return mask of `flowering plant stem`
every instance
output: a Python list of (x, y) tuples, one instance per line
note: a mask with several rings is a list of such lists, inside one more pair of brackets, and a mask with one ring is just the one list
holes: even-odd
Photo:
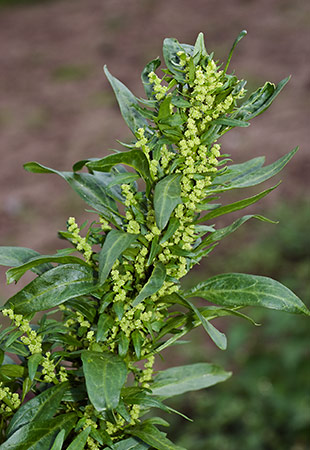
[[(208, 257), (215, 245), (251, 218), (269, 221), (261, 215), (245, 215), (224, 228), (216, 228), (214, 218), (248, 207), (272, 191), (275, 186), (255, 195), (224, 206), (219, 203), (220, 195), (230, 190), (256, 186), (277, 174), (295, 154), (296, 149), (266, 167), (262, 156), (240, 164), (232, 164), (227, 155), (221, 153), (220, 137), (235, 127), (247, 127), (250, 120), (265, 111), (288, 81), (283, 79), (277, 86), (268, 82), (245, 98), (245, 81), (227, 72), (233, 49), (246, 32), (241, 32), (234, 44), (224, 70), (206, 50), (201, 32), (194, 46), (179, 43), (176, 39), (165, 39), (163, 49), (165, 64), (161, 79), (156, 72), (162, 63), (156, 59), (147, 64), (141, 73), (147, 99), (137, 98), (105, 68), (106, 75), (114, 91), (125, 121), (133, 134), (132, 142), (124, 145), (126, 150), (100, 158), (85, 159), (74, 164), (72, 172), (61, 172), (33, 162), (25, 164), (25, 170), (37, 173), (54, 173), (61, 176), (99, 215), (84, 233), (73, 217), (68, 218), (66, 230), (58, 233), (71, 245), (53, 255), (41, 255), (27, 248), (0, 247), (0, 264), (12, 267), (7, 272), (8, 283), (17, 282), (28, 269), (36, 274), (35, 279), (6, 301), (0, 312), (12, 322), (0, 334), (0, 450), (48, 449), (179, 450), (157, 426), (169, 425), (163, 418), (145, 416), (152, 407), (175, 413), (164, 401), (170, 397), (210, 386), (227, 379), (231, 374), (217, 366), (206, 362), (154, 371), (155, 357), (201, 324), (212, 341), (223, 351), (227, 345), (226, 336), (212, 323), (217, 317), (233, 315), (252, 321), (240, 309), (247, 306), (258, 306), (309, 315), (308, 309), (295, 294), (275, 280), (255, 275), (228, 273), (213, 277), (188, 290), (183, 289), (180, 281), (203, 257)], [(205, 306), (195, 306), (196, 296), (206, 300)]]

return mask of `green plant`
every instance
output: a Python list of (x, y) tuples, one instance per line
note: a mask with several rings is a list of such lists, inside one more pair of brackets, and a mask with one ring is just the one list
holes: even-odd
[[(98, 220), (90, 224), (84, 238), (74, 218), (69, 218), (66, 230), (59, 234), (73, 245), (52, 255), (42, 256), (27, 248), (1, 247), (0, 263), (13, 267), (7, 271), (7, 282), (17, 282), (26, 271), (31, 270), (38, 276), (2, 306), (2, 314), (9, 317), (11, 325), (0, 334), (1, 357), (0, 380), (2, 450), (11, 449), (88, 449), (138, 450), (154, 448), (160, 450), (180, 450), (156, 426), (169, 425), (162, 418), (142, 418), (153, 407), (169, 412), (176, 412), (164, 403), (164, 399), (190, 391), (208, 387), (229, 378), (230, 374), (214, 364), (202, 363), (170, 368), (154, 375), (154, 357), (172, 344), (182, 343), (181, 338), (200, 324), (220, 349), (226, 349), (226, 337), (210, 321), (229, 314), (253, 321), (239, 310), (244, 307), (254, 305), (309, 315), (309, 311), (294, 293), (276, 281), (265, 277), (234, 273), (218, 275), (188, 290), (182, 290), (179, 280), (203, 258), (207, 256), (218, 242), (251, 218), (266, 220), (263, 216), (247, 215), (220, 229), (216, 229), (212, 219), (253, 204), (275, 188), (270, 188), (257, 195), (223, 206), (216, 202), (220, 194), (229, 190), (258, 185), (279, 172), (296, 152), (297, 148), (271, 165), (263, 167), (264, 157), (256, 158), (242, 164), (232, 165), (227, 155), (221, 155), (217, 140), (233, 127), (250, 125), (248, 121), (267, 109), (289, 79), (284, 80), (276, 86), (268, 82), (244, 100), (244, 82), (227, 71), (234, 48), (246, 32), (241, 32), (235, 42), (223, 70), (206, 51), (202, 33), (198, 36), (195, 46), (181, 44), (173, 38), (164, 40), (163, 53), (166, 65), (162, 81), (155, 73), (161, 64), (159, 59), (151, 61), (142, 71), (142, 80), (148, 99), (138, 99), (105, 68), (105, 72), (116, 95), (123, 117), (135, 137), (132, 143), (124, 145), (127, 150), (101, 158), (85, 159), (74, 164), (72, 172), (60, 172), (31, 161), (24, 166), (30, 172), (59, 174), (99, 214)], [(209, 303), (201, 308), (194, 305), (193, 297), (205, 298)], [(48, 310), (34, 324), (30, 323), (36, 314)], [(82, 257), (74, 256), (72, 252), (79, 252)], [(80, 172), (85, 166), (89, 172)]]

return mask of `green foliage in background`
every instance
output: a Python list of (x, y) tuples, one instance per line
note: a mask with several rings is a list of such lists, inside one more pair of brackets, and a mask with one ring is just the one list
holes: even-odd
[[(256, 323), (240, 309), (249, 306), (258, 306), (308, 316), (310, 312), (301, 300), (289, 289), (277, 281), (268, 277), (234, 272), (214, 276), (187, 290), (180, 281), (193, 267), (210, 254), (217, 244), (251, 219), (269, 222), (264, 216), (248, 214), (221, 228), (215, 225), (214, 219), (250, 206), (271, 192), (277, 185), (232, 203), (220, 204), (220, 195), (230, 191), (257, 186), (280, 172), (296, 152), (297, 147), (270, 165), (264, 165), (264, 157), (255, 158), (240, 164), (232, 164), (229, 154), (221, 153), (220, 137), (235, 127), (247, 127), (252, 119), (267, 109), (289, 80), (284, 78), (277, 86), (268, 82), (245, 98), (245, 81), (227, 72), (234, 48), (244, 35), (243, 30), (234, 43), (225, 66), (217, 62), (206, 50), (201, 32), (194, 46), (169, 38), (164, 40), (162, 78), (155, 73), (162, 64), (158, 58), (145, 65), (141, 77), (147, 99), (138, 98), (105, 68), (105, 72), (117, 98), (123, 118), (134, 135), (132, 142), (123, 144), (125, 151), (117, 151), (103, 158), (87, 158), (74, 164), (72, 171), (61, 172), (35, 162), (25, 163), (25, 169), (34, 173), (53, 173), (64, 179), (97, 214), (97, 219), (80, 227), (72, 216), (67, 220), (67, 229), (58, 233), (70, 246), (51, 255), (43, 255), (24, 247), (0, 247), (0, 264), (11, 267), (7, 272), (7, 283), (17, 282), (30, 269), (35, 278), (9, 299), (1, 309), (2, 315), (10, 320), (10, 325), (0, 332), (0, 450), (110, 449), (115, 450), (184, 450), (157, 427), (170, 425), (160, 417), (146, 416), (153, 407), (171, 413), (177, 413), (165, 401), (171, 397), (212, 386), (229, 378), (231, 373), (210, 362), (171, 367), (157, 373), (154, 368), (155, 357), (170, 346), (182, 343), (183, 336), (200, 325), (218, 348), (225, 351), (228, 339), (214, 324), (213, 320), (225, 316), (235, 316)], [(203, 300), (202, 306), (195, 301), (198, 296)]]

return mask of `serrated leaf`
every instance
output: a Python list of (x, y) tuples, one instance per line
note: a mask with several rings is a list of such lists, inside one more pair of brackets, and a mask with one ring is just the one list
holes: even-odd
[(91, 431), (91, 427), (87, 427), (87, 428), (80, 432), (77, 437), (73, 440), (67, 448), (67, 450), (83, 450), (85, 447), (87, 440), (88, 437)]
[(129, 233), (122, 231), (113, 229), (108, 233), (102, 248), (99, 255), (99, 281), (102, 285), (106, 280), (112, 267), (115, 262), (124, 251), (137, 239), (138, 235)]
[(139, 172), (142, 177), (147, 181), (151, 178), (148, 161), (145, 155), (140, 149), (134, 149), (126, 152), (122, 152), (110, 155), (98, 160), (86, 163), (86, 166), (91, 170), (103, 172), (110, 172), (111, 168), (118, 164), (124, 164), (132, 167)]
[(159, 431), (154, 425), (147, 424), (142, 425), (128, 430), (130, 434), (137, 437), (149, 445), (153, 447), (158, 450), (187, 450), (182, 447), (178, 446), (174, 444), (166, 437), (165, 433)]
[(157, 292), (162, 286), (165, 280), (166, 276), (166, 270), (164, 265), (160, 262), (155, 264), (155, 265), (151, 275), (147, 282), (143, 287), (138, 295), (135, 299), (132, 305), (134, 307), (141, 303), (145, 298), (149, 297)]
[(254, 275), (234, 273), (229, 273), (213, 277), (206, 281), (198, 284), (196, 287), (184, 293), (185, 297), (202, 297), (213, 303), (228, 307), (262, 306), (266, 308), (275, 309), (292, 313), (302, 313), (310, 316), (310, 312), (300, 299), (290, 290), (277, 281), (266, 277)]
[(20, 428), (14, 433), (0, 446), (0, 450), (38, 450), (49, 449), (54, 442), (58, 434), (61, 430), (65, 430), (66, 435), (71, 431), (76, 421), (77, 417), (75, 413), (67, 413), (50, 419), (47, 421), (42, 419), (26, 424)]
[(110, 219), (118, 220), (118, 210), (115, 201), (112, 197), (122, 199), (120, 191), (115, 188), (107, 188), (108, 184), (113, 180), (114, 175), (109, 173), (97, 173), (91, 174), (87, 173), (61, 172), (44, 166), (35, 162), (30, 162), (23, 165), (27, 171), (34, 173), (51, 173), (59, 175), (68, 182), (68, 183), (74, 190), (84, 201), (106, 217)]
[(32, 281), (24, 288), (8, 300), (4, 306), (6, 308), (12, 308), (16, 314), (26, 314), (49, 309), (59, 305), (63, 303), (71, 298), (89, 293), (94, 289), (94, 282), (92, 268), (76, 264), (67, 264), (65, 265), (56, 267), (44, 273)]
[(125, 362), (118, 356), (110, 353), (100, 352), (95, 352), (84, 350), (81, 355), (87, 390), (89, 398), (92, 404), (97, 411), (101, 412), (107, 409), (115, 409), (119, 402), (120, 396), (120, 392), (126, 380), (127, 374), (127, 370)]
[(147, 120), (138, 112), (134, 105), (138, 105), (137, 99), (125, 85), (117, 79), (108, 71), (107, 66), (104, 66), (104, 71), (111, 85), (117, 99), (120, 109), (122, 115), (124, 119), (131, 131), (135, 134), (139, 128), (147, 128), (148, 124)]
[(160, 230), (164, 229), (168, 222), (173, 211), (178, 204), (182, 203), (181, 194), (181, 183), (180, 183), (182, 175), (180, 174), (173, 174), (167, 176), (161, 180), (157, 183), (154, 192), (154, 205), (156, 224)]
[(158, 373), (155, 378), (152, 387), (152, 394), (161, 397), (167, 398), (187, 392), (206, 388), (214, 385), (227, 379), (231, 376), (231, 372), (227, 372), (218, 366), (213, 364), (205, 363), (197, 363), (189, 365), (174, 367)]
[(16, 412), (10, 421), (7, 431), (7, 437), (9, 437), (19, 429), (30, 422), (36, 422), (38, 418), (41, 421), (49, 421), (53, 416), (57, 410), (60, 403), (65, 392), (68, 388), (68, 383), (61, 383), (44, 391), (40, 394), (24, 403)]
[[(40, 266), (41, 264), (50, 263), (66, 264), (70, 263), (75, 264), (80, 264), (85, 266), (89, 266), (85, 261), (79, 258), (74, 256), (48, 255), (43, 255), (31, 259), (31, 260), (17, 267), (13, 267), (6, 272), (6, 275), (8, 284), (13, 283), (11, 282), (16, 282), (23, 276), (26, 271), (31, 270), (37, 266)], [(55, 266), (50, 265), (50, 268), (53, 268)]]

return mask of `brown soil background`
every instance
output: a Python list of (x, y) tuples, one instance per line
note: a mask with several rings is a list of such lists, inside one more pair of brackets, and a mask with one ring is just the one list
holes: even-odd
[[(33, 248), (44, 254), (54, 253), (56, 249), (65, 245), (57, 240), (57, 229), (64, 229), (67, 217), (74, 214), (80, 223), (85, 219), (84, 204), (62, 180), (52, 175), (36, 175), (25, 172), (22, 167), (23, 163), (33, 160), (60, 170), (70, 170), (73, 162), (83, 158), (103, 156), (117, 145), (116, 139), (129, 140), (130, 136), (102, 70), (103, 63), (137, 95), (143, 95), (140, 79), (141, 70), (148, 61), (161, 54), (162, 40), (169, 35), (182, 42), (193, 43), (199, 31), (205, 32), (207, 50), (214, 51), (218, 59), (225, 60), (234, 39), (242, 29), (248, 29), (248, 36), (240, 42), (231, 63), (238, 76), (248, 80), (249, 89), (257, 88), (267, 80), (278, 82), (291, 73), (292, 80), (268, 111), (254, 120), (250, 128), (230, 132), (223, 140), (223, 150), (231, 154), (234, 160), (240, 162), (258, 155), (266, 155), (267, 162), (271, 162), (298, 145), (302, 148), (282, 174), (283, 183), (259, 208), (260, 212), (280, 201), (293, 203), (309, 196), (309, 104), (310, 78), (309, 73), (310, 3), (306, 0), (191, 0), (156, 0), (63, 0), (32, 3), (0, 9), (0, 184), (0, 245), (18, 245)], [(0, 300), (16, 289), (3, 286)], [(1, 286), (6, 280), (1, 276)]]

